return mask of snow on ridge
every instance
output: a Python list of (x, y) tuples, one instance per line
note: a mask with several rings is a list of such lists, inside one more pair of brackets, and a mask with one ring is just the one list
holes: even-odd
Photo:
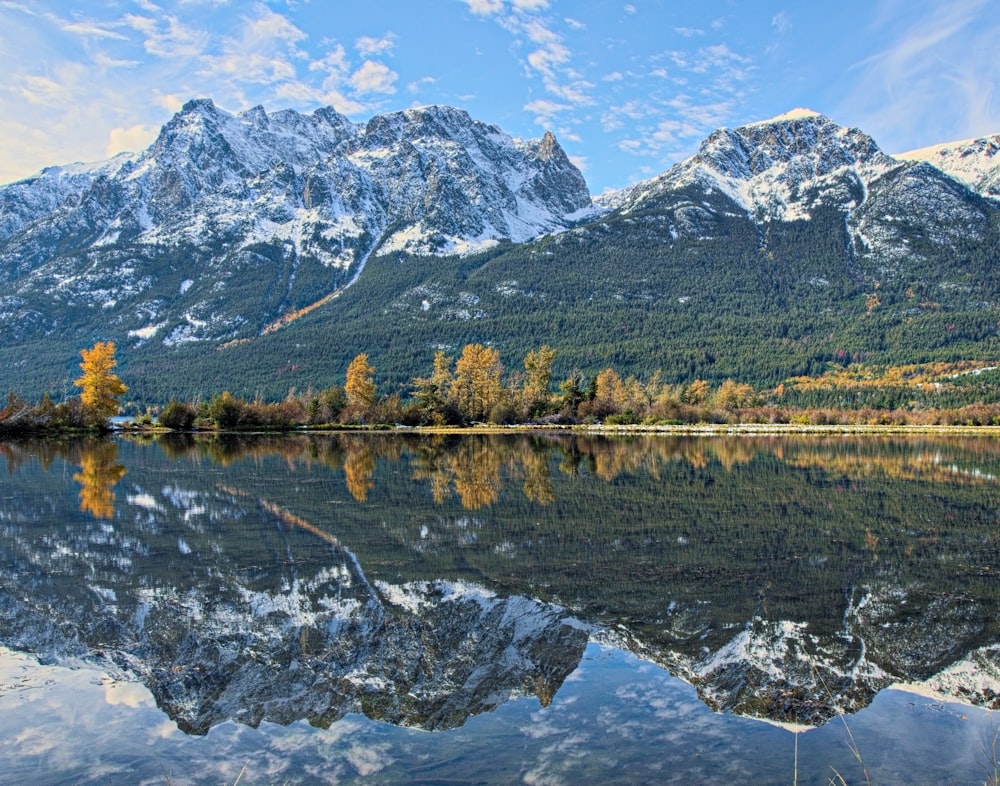
[(811, 119), (825, 117), (820, 113), (807, 108), (796, 108), (789, 111), (769, 119), (754, 122), (746, 125), (749, 126), (756, 126), (803, 119)]
[(983, 137), (934, 145), (894, 155), (897, 160), (926, 163), (932, 165), (976, 191), (988, 196), (1000, 196), (1000, 133)]

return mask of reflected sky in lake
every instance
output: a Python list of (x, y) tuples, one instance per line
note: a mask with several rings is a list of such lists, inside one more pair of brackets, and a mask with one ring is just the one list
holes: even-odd
[[(0, 769), (34, 782), (208, 782), (243, 782), (347, 782), (368, 776), (383, 782), (791, 782), (798, 754), (798, 783), (827, 783), (837, 770), (854, 783), (868, 770), (876, 783), (982, 780), (998, 696), (998, 450), (994, 439), (741, 438), (737, 439), (481, 436), (425, 438), (351, 434), (258, 439), (204, 438), (1, 443), (8, 470), (0, 495), (0, 642), (2, 733), (6, 741)], [(887, 688), (898, 682), (915, 684), (931, 698)]]

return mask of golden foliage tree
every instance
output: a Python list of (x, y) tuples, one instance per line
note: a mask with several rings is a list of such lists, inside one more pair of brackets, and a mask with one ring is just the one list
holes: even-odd
[(375, 368), (370, 365), (367, 353), (361, 353), (356, 356), (348, 366), (344, 388), (348, 406), (354, 409), (369, 410), (376, 403), (376, 386), (373, 379)]
[(440, 349), (435, 352), (433, 363), (433, 372), (430, 377), (418, 377), (413, 379), (414, 396), (421, 409), (430, 416), (432, 423), (440, 424), (445, 421), (445, 411), (450, 394), (453, 377), (451, 366), (451, 359)]
[(82, 361), (80, 365), (83, 375), (73, 383), (82, 389), (80, 396), (84, 408), (97, 420), (104, 421), (118, 412), (118, 399), (127, 391), (127, 387), (113, 371), (117, 363), (115, 356), (116, 347), (114, 342), (97, 342), (92, 348), (81, 350)]
[(487, 420), (492, 410), (503, 400), (503, 390), (501, 382), (503, 367), (497, 350), (478, 344), (469, 344), (464, 347), (461, 357), (456, 361), (454, 378), (451, 385), (451, 393), (455, 404), (459, 410), (468, 420), (480, 421)]
[(625, 407), (627, 399), (627, 389), (618, 373), (610, 367), (597, 374), (595, 385), (595, 396), (594, 403), (595, 413), (599, 416), (621, 412)]
[(525, 380), (523, 390), (523, 402), (526, 413), (529, 417), (546, 408), (550, 395), (550, 386), (552, 375), (552, 367), (556, 354), (556, 350), (544, 344), (539, 350), (529, 351), (524, 359), (525, 373)]

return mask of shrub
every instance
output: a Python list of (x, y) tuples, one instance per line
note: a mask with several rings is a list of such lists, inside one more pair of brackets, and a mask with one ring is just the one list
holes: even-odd
[(158, 418), (159, 423), (165, 427), (174, 430), (190, 430), (193, 426), (196, 415), (195, 407), (191, 404), (172, 399), (168, 403), (161, 412)]

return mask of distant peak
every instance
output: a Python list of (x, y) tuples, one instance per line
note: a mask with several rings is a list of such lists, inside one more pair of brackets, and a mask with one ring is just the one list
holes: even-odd
[(790, 111), (769, 119), (750, 124), (748, 125), (761, 125), (775, 123), (785, 122), (794, 120), (819, 118), (824, 116), (813, 110), (805, 108), (797, 108)]
[(189, 113), (201, 110), (215, 110), (214, 104), (211, 98), (198, 98), (187, 101), (181, 108), (180, 113)]

